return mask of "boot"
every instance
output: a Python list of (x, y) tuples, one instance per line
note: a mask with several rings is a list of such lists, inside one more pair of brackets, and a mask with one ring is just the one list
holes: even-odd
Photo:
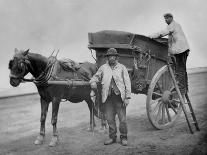
[(114, 143), (116, 143), (116, 139), (111, 139), (111, 138), (107, 140), (104, 142), (104, 145), (110, 145)]
[(127, 139), (123, 138), (122, 140), (121, 138), (121, 145), (123, 146), (127, 146)]

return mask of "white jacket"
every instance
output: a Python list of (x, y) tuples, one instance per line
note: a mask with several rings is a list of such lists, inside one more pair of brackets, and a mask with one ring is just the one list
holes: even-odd
[(162, 31), (150, 36), (152, 38), (164, 37), (164, 36), (168, 35), (168, 39), (169, 53), (172, 54), (178, 54), (184, 52), (188, 49), (189, 49), (189, 45), (187, 41), (186, 37), (183, 31), (181, 26), (173, 20), (167, 27), (166, 29)]
[(128, 72), (125, 66), (119, 63), (112, 69), (107, 62), (106, 64), (102, 65), (98, 70), (96, 74), (91, 78), (90, 83), (96, 82), (101, 82), (102, 86), (102, 102), (104, 103), (106, 100), (108, 96), (109, 89), (112, 77), (113, 77), (116, 84), (121, 94), (122, 101), (123, 101), (127, 98), (131, 98), (131, 83)]

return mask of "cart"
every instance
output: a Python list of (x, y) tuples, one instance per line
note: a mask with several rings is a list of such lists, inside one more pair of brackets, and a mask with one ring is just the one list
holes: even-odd
[[(197, 130), (199, 130), (198, 124), (189, 98), (187, 93), (183, 99), (182, 97), (175, 76), (174, 68), (172, 63), (171, 58), (168, 53), (167, 39), (158, 39), (154, 40), (142, 35), (134, 34), (128, 32), (108, 30), (106, 30), (88, 34), (89, 42), (88, 48), (91, 50), (93, 56), (93, 49), (96, 55), (94, 58), (96, 61), (98, 68), (105, 63), (105, 58), (104, 56), (109, 48), (116, 48), (119, 55), (119, 62), (123, 64), (127, 67), (130, 76), (132, 87), (132, 93), (137, 94), (143, 94), (147, 95), (146, 103), (146, 107), (147, 115), (151, 124), (157, 129), (164, 129), (172, 127), (183, 111), (188, 125), (191, 133), (193, 133), (193, 131), (190, 120), (194, 124)], [(190, 116), (186, 109), (186, 105), (188, 105), (190, 110)], [(97, 100), (100, 102), (100, 98)]]

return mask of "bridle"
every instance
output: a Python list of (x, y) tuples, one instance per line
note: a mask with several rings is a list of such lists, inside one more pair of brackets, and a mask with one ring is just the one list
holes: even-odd
[[(20, 81), (20, 83), (29, 82), (33, 82), (38, 86), (42, 85), (47, 83), (47, 82), (50, 78), (52, 74), (53, 69), (56, 61), (57, 60), (56, 57), (51, 56), (51, 57), (48, 58), (49, 60), (45, 69), (44, 70), (38, 77), (29, 79), (24, 78), (24, 76), (29, 72), (29, 68), (31, 73), (35, 73), (35, 71), (30, 61), (28, 56), (24, 56), (26, 57), (22, 58), (21, 62), (17, 62), (20, 63), (21, 68), (24, 68), (22, 72), (18, 75), (16, 75), (12, 73), (10, 73), (10, 78), (19, 79)], [(13, 61), (15, 60), (10, 60)]]
[[(18, 68), (19, 69), (23, 71), (17, 75), (11, 72), (9, 76), (10, 76), (10, 78), (18, 79), (22, 81), (20, 82), (24, 82), (24, 77), (29, 71), (29, 67), (31, 70), (31, 72), (34, 72), (34, 70), (32, 66), (30, 61), (29, 60), (28, 56), (25, 56), (25, 57), (21, 59), (21, 60), (17, 62)], [(13, 60), (9, 60), (13, 62), (14, 62), (15, 56)]]

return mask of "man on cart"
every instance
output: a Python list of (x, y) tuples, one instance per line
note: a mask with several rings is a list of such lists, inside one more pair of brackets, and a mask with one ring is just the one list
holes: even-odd
[(184, 97), (185, 95), (188, 91), (188, 80), (186, 68), (186, 63), (188, 55), (190, 50), (188, 42), (180, 24), (179, 24), (173, 19), (173, 15), (170, 13), (165, 13), (164, 16), (165, 21), (167, 24), (167, 28), (164, 30), (148, 37), (153, 38), (151, 39), (156, 38), (167, 36), (168, 36), (168, 50), (170, 55), (174, 56), (175, 60), (175, 66), (176, 80), (178, 81), (178, 85), (182, 95)]

